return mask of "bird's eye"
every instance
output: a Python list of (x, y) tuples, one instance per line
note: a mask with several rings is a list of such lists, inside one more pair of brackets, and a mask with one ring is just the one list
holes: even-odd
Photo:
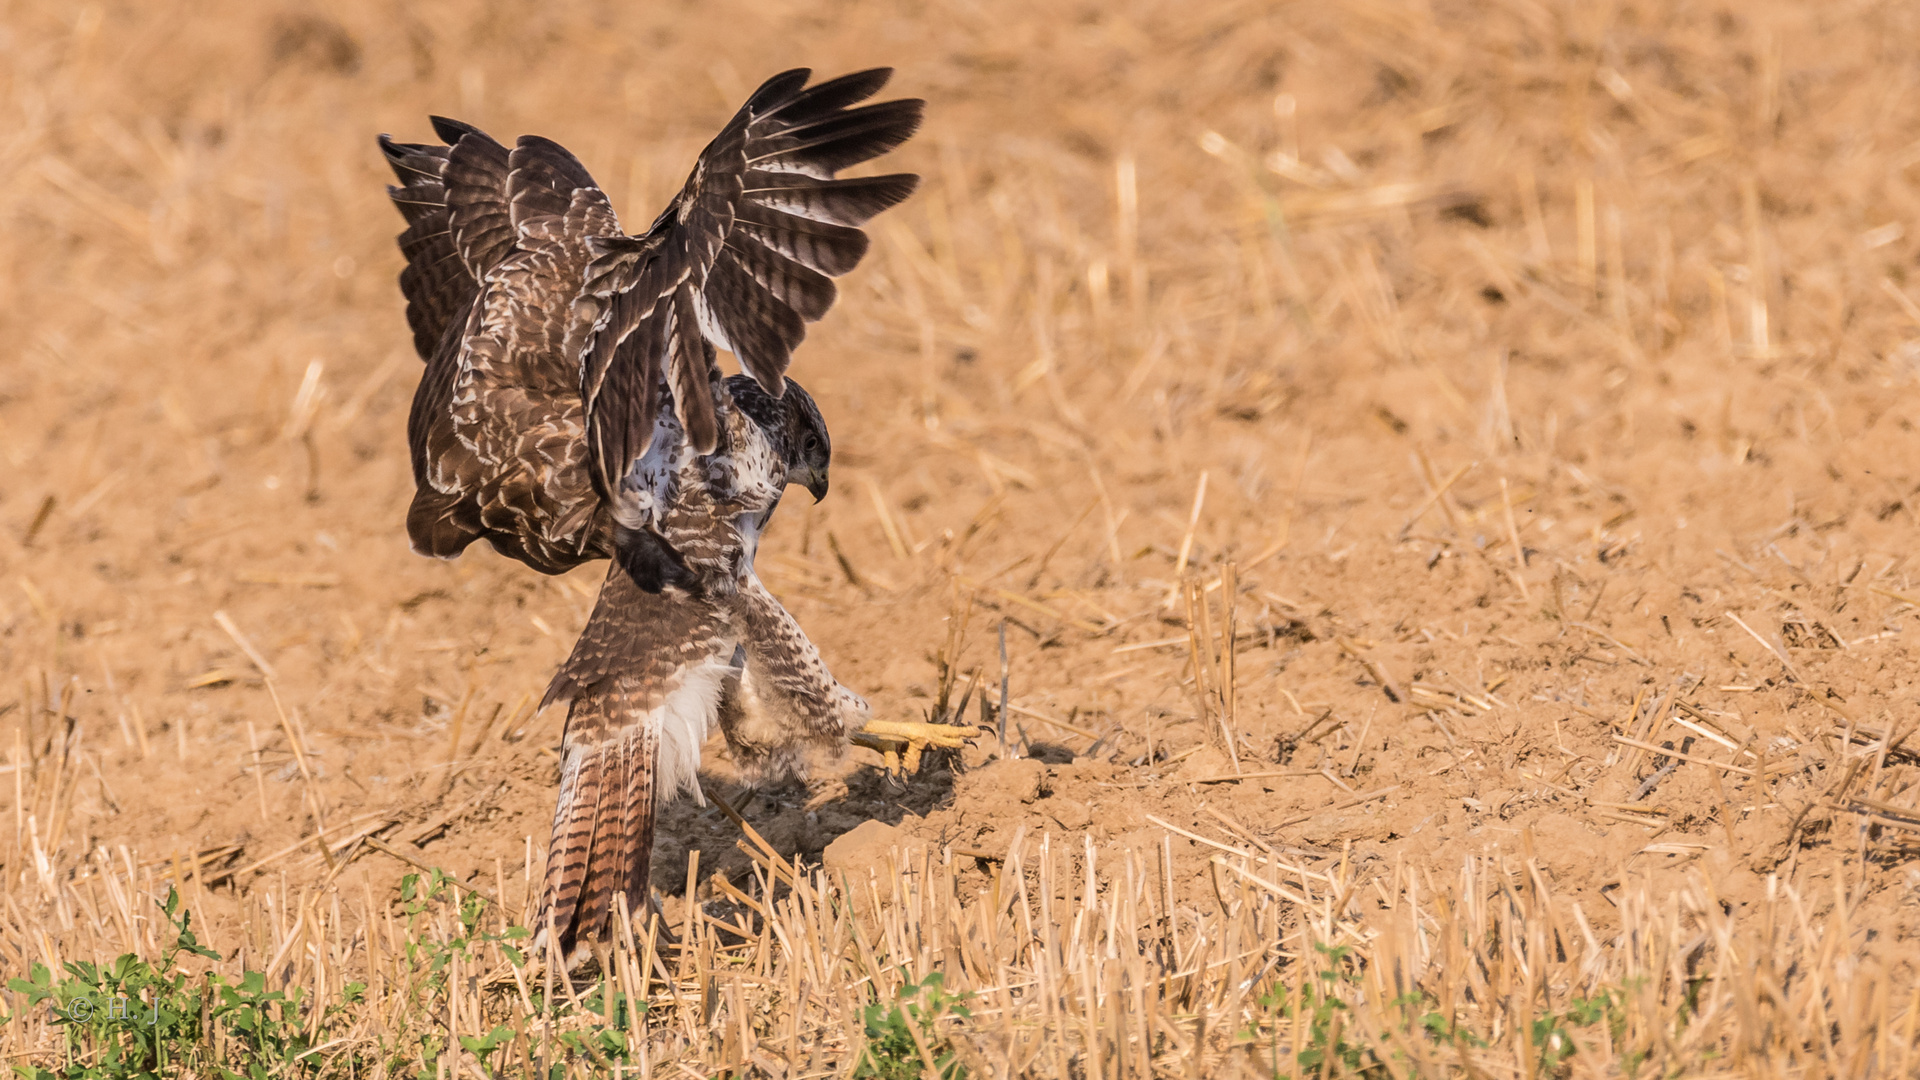
[(819, 439), (814, 435), (810, 433), (803, 438), (803, 448), (806, 452), (811, 453), (817, 450), (819, 446)]

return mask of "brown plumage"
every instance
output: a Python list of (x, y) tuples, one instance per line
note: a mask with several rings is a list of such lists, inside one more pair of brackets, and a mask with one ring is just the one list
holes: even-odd
[[(645, 452), (652, 432), (652, 416), (628, 409), (598, 409), (600, 393), (635, 380), (651, 384), (663, 377), (676, 389), (703, 377), (697, 325), (715, 345), (730, 349), (767, 391), (777, 395), (793, 349), (804, 335), (803, 320), (819, 318), (836, 298), (830, 277), (849, 272), (864, 254), (868, 241), (856, 226), (910, 194), (918, 180), (907, 175), (836, 181), (837, 170), (884, 153), (909, 137), (918, 126), (923, 103), (911, 99), (849, 109), (878, 91), (891, 74), (885, 69), (856, 73), (804, 90), (808, 71), (785, 72), (764, 83), (704, 151), (689, 180), (646, 236), (599, 243), (580, 312), (587, 320), (583, 377), (594, 429), (596, 471), (619, 466)], [(675, 396), (680, 419), (698, 453), (712, 450), (717, 429), (696, 395)]]
[[(569, 707), (543, 914), (570, 960), (608, 936), (613, 895), (644, 905), (656, 806), (696, 784), (699, 744), (716, 721), (748, 771), (787, 768), (807, 745), (839, 745), (866, 704), (834, 680), (800, 627), (752, 573), (752, 550), (787, 482), (826, 492), (826, 431), (810, 399), (784, 376), (794, 348), (836, 299), (832, 277), (851, 271), (868, 247), (859, 225), (911, 194), (918, 177), (903, 175), (841, 180), (834, 174), (895, 147), (918, 127), (922, 103), (909, 100), (862, 106), (889, 78), (881, 69), (805, 87), (810, 72), (796, 69), (764, 83), (703, 152), (683, 189), (643, 235), (627, 236), (587, 170), (558, 143), (523, 135), (511, 149), (466, 124), (435, 118), (442, 145), (380, 143), (400, 182), (388, 190), (405, 220), (401, 282), (415, 347), (426, 364), (408, 422), (417, 492), (406, 522), (416, 552), (452, 559), (478, 539), (544, 573), (561, 573), (593, 558), (616, 558), (587, 627), (546, 697)], [(733, 351), (746, 374), (721, 381), (714, 349)]]
[(511, 151), (471, 126), (436, 117), (436, 131), (450, 146), (380, 142), (401, 184), (389, 191), (410, 226), (400, 239), (409, 264), (400, 277), (416, 347), (427, 364), (408, 423), (417, 491), (407, 524), (417, 552), (450, 559), (478, 538), (548, 574), (611, 554), (610, 513), (634, 530), (658, 526), (673, 468), (636, 468), (664, 426), (684, 431), (695, 455), (717, 449), (721, 426), (711, 392), (714, 346), (729, 349), (770, 395), (781, 397), (793, 349), (836, 299), (831, 277), (851, 271), (868, 247), (858, 225), (910, 195), (919, 178), (906, 174), (841, 180), (834, 173), (899, 145), (918, 126), (923, 102), (903, 100), (851, 108), (885, 85), (887, 69), (857, 73), (807, 88), (804, 68), (773, 77), (757, 91), (702, 154), (683, 189), (642, 236), (624, 236), (605, 196), (578, 160), (551, 140), (523, 135)]
[[(550, 919), (563, 954), (578, 961), (593, 941), (607, 939), (612, 894), (625, 891), (632, 911), (648, 896), (645, 887), (658, 805), (685, 793), (701, 798), (697, 775), (701, 745), (716, 720), (742, 773), (753, 779), (796, 770), (808, 748), (840, 749), (853, 722), (867, 716), (867, 703), (835, 680), (816, 649), (788, 611), (765, 589), (752, 569), (752, 547), (771, 507), (758, 517), (714, 496), (742, 485), (722, 483), (682, 485), (661, 521), (661, 532), (696, 576), (695, 588), (669, 584), (654, 593), (640, 588), (622, 560), (615, 561), (581, 637), (544, 696), (541, 707), (566, 702), (569, 710), (544, 902), (537, 929), (544, 933)], [(735, 448), (759, 437), (743, 409), (729, 408), (720, 413)], [(704, 469), (725, 471), (732, 460), (716, 456), (700, 460)]]
[(657, 593), (645, 592), (616, 562), (574, 651), (552, 682), (541, 707), (566, 701), (570, 706), (562, 752), (562, 776), (547, 864), (544, 901), (535, 926), (543, 936), (551, 924), (562, 954), (578, 962), (594, 941), (610, 941), (613, 894), (625, 891), (630, 910), (640, 911), (647, 889), (657, 807), (684, 793), (701, 798), (697, 777), (701, 743), (717, 720), (737, 766), (748, 777), (776, 775), (797, 768), (808, 748), (842, 748), (853, 721), (866, 717), (866, 703), (832, 678), (818, 652), (791, 616), (749, 571), (739, 592), (729, 596), (687, 593), (671, 585)]
[(709, 598), (640, 590), (615, 563), (585, 630), (542, 705), (567, 701), (569, 710), (562, 752), (561, 778), (547, 863), (544, 899), (535, 929), (544, 935), (550, 924), (562, 954), (577, 960), (591, 942), (610, 940), (614, 893), (625, 892), (630, 910), (640, 910), (646, 901), (657, 805), (697, 786), (694, 773), (706, 727), (701, 712), (714, 709), (721, 683), (731, 675), (736, 630), (723, 605)]

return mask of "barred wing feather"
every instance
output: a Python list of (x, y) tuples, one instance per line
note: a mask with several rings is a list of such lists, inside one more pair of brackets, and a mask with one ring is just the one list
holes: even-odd
[(721, 435), (706, 388), (714, 373), (711, 347), (727, 348), (769, 393), (781, 395), (787, 368), (808, 322), (821, 318), (836, 299), (832, 278), (852, 270), (869, 245), (859, 225), (910, 195), (919, 179), (907, 174), (839, 180), (836, 171), (881, 155), (912, 136), (920, 121), (924, 103), (910, 98), (854, 108), (885, 85), (891, 70), (876, 69), (805, 87), (810, 71), (798, 68), (767, 80), (703, 151), (684, 187), (644, 235), (592, 240), (596, 254), (573, 310), (590, 436), (589, 462), (596, 487), (624, 519), (621, 480), (650, 446), (662, 402), (653, 387), (668, 386), (678, 420), (694, 453), (712, 453)]

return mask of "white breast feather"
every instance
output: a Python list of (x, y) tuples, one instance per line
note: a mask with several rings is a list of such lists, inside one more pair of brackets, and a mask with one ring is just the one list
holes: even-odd
[(744, 565), (750, 568), (757, 555), (757, 548), (761, 533), (765, 515), (749, 513), (740, 515), (736, 522), (736, 528), (741, 538), (745, 556)]
[(616, 521), (627, 529), (657, 528), (673, 498), (676, 475), (685, 464), (688, 451), (678, 420), (671, 408), (662, 408), (656, 420), (653, 437), (647, 451), (633, 462), (623, 477), (613, 510)]
[(663, 805), (684, 792), (691, 793), (700, 805), (705, 805), (697, 779), (702, 747), (717, 719), (718, 702), (722, 682), (732, 669), (731, 660), (714, 657), (682, 673), (681, 683), (647, 720), (659, 730), (659, 750), (655, 776), (656, 803)]
[(763, 513), (777, 502), (785, 486), (786, 470), (765, 433), (756, 422), (746, 421), (740, 425), (739, 442), (732, 454), (735, 485), (739, 501), (755, 513)]

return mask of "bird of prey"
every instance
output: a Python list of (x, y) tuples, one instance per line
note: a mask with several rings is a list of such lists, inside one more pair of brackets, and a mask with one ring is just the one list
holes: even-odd
[[(537, 925), (573, 963), (610, 937), (618, 892), (636, 909), (645, 902), (656, 806), (684, 790), (696, 794), (700, 745), (716, 722), (749, 775), (790, 769), (809, 745), (841, 746), (867, 705), (833, 678), (802, 629), (752, 573), (753, 551), (787, 483), (826, 494), (830, 451), (825, 425), (810, 396), (785, 374), (795, 347), (837, 298), (832, 278), (853, 270), (869, 245), (860, 225), (914, 191), (912, 174), (839, 179), (837, 172), (896, 148), (918, 128), (923, 102), (902, 100), (863, 105), (891, 76), (882, 68), (807, 86), (811, 72), (797, 68), (763, 83), (700, 155), (685, 185), (644, 234), (624, 235), (607, 198), (572, 154), (546, 138), (522, 135), (511, 149), (462, 122), (433, 118), (442, 145), (379, 142), (400, 183), (388, 191), (408, 224), (398, 240), (408, 263), (400, 278), (416, 349), (426, 364), (407, 425), (417, 490), (406, 523), (416, 552), (451, 559), (477, 539), (545, 574), (606, 557), (614, 562), (587, 627), (545, 698), (569, 706), (545, 896)], [(732, 352), (743, 374), (721, 379), (715, 347)], [(916, 735), (950, 740), (954, 729)]]

